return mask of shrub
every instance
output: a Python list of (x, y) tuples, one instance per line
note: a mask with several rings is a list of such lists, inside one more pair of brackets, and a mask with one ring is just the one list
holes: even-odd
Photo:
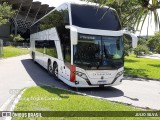
[(160, 43), (158, 43), (155, 50), (156, 50), (156, 52), (160, 54)]
[(156, 51), (157, 43), (160, 43), (160, 32), (157, 32), (155, 35), (150, 37), (148, 41), (148, 46), (152, 52), (155, 52)]
[(14, 42), (23, 41), (25, 39), (21, 37), (22, 36), (18, 34), (16, 35), (11, 34), (10, 36), (10, 40)]
[(148, 41), (147, 40), (143, 38), (139, 38), (138, 41), (138, 45), (147, 45), (148, 43)]
[(137, 48), (134, 49), (134, 54), (135, 52), (136, 56), (140, 56), (145, 54), (149, 54), (149, 50), (147, 46), (142, 45), (138, 45)]

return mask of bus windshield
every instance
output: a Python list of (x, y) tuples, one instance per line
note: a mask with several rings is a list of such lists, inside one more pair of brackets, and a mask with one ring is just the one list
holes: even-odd
[(79, 34), (78, 39), (78, 44), (74, 46), (74, 64), (78, 67), (80, 67), (84, 69), (116, 69), (122, 67), (124, 62), (123, 61), (124, 48), (123, 47), (122, 36), (111, 37), (109, 36), (101, 36), (91, 35)]
[(113, 10), (109, 8), (103, 7), (99, 8), (98, 6), (86, 5), (71, 4), (71, 10), (72, 24), (79, 27), (94, 29), (108, 30), (112, 30), (116, 31), (121, 30), (121, 26), (117, 15), (116, 11)]

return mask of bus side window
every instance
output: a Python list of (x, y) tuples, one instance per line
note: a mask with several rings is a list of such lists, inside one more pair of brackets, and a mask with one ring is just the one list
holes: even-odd
[(67, 7), (65, 6), (63, 9), (55, 10), (39, 22), (38, 27), (39, 31), (41, 31), (49, 29), (55, 27), (60, 27), (66, 25), (64, 24), (69, 25), (69, 16)]
[(69, 16), (68, 7), (69, 6), (65, 5), (64, 4), (63, 9), (59, 9), (59, 10), (62, 14), (60, 15), (63, 15), (63, 23), (60, 24), (57, 28), (58, 33), (60, 38), (61, 45), (63, 53), (63, 57), (65, 62), (71, 63), (71, 45), (70, 34), (70, 30), (65, 28), (66, 25), (69, 25)]
[(68, 10), (64, 10), (64, 25), (69, 25), (69, 15)]
[(46, 43), (46, 54), (53, 57), (57, 58), (58, 56), (57, 57), (57, 52), (55, 44), (55, 41), (53, 40), (48, 40)]
[(64, 58), (65, 62), (69, 62), (70, 64), (71, 60), (71, 50), (70, 41), (68, 41), (68, 44), (65, 44), (63, 50), (64, 48)]
[(44, 51), (44, 41), (35, 41), (35, 50), (41, 53), (45, 52)]

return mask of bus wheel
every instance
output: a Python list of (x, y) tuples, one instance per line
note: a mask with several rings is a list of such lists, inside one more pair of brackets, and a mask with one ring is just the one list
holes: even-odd
[(53, 74), (55, 79), (58, 79), (58, 67), (57, 63), (54, 63), (53, 66)]
[(35, 54), (36, 53), (32, 52), (32, 59), (35, 63)]
[(48, 71), (51, 75), (53, 70), (52, 68), (51, 61), (49, 59), (48, 64)]

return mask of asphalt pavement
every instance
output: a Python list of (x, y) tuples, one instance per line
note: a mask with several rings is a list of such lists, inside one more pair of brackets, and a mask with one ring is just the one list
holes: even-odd
[(8, 103), (9, 103), (10, 99), (14, 97), (19, 90), (26, 87), (35, 86), (55, 86), (61, 88), (79, 92), (92, 96), (112, 101), (126, 103), (130, 105), (136, 106), (144, 108), (148, 108), (158, 110), (160, 110), (160, 82), (156, 81), (140, 79), (127, 78), (123, 81), (121, 85), (116, 86), (112, 87), (100, 88), (92, 88), (78, 89), (72, 88), (66, 85), (66, 84), (59, 80), (54, 80), (53, 76), (49, 75), (47, 71), (40, 66), (40, 65), (35, 63), (31, 60), (29, 55), (24, 55), (22, 56), (5, 59), (1, 59), (0, 62), (0, 108), (1, 110), (5, 108), (4, 106)]
[(142, 57), (152, 59), (156, 59), (160, 60), (160, 54), (153, 54), (144, 56)]

